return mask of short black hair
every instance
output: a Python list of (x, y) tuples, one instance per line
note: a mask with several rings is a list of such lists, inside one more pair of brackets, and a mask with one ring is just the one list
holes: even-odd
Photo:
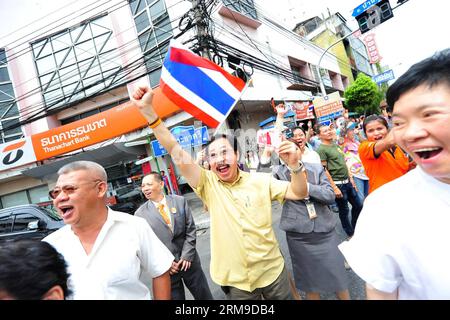
[(393, 107), (395, 103), (400, 97), (403, 94), (422, 85), (426, 85), (430, 88), (438, 85), (445, 84), (450, 87), (450, 48), (449, 48), (436, 53), (432, 56), (417, 63), (412, 66), (390, 86), (386, 93), (386, 100), (388, 105)]
[(62, 255), (48, 243), (43, 241), (23, 240), (7, 242), (0, 245), (0, 290), (16, 299), (23, 300), (37, 300), (42, 299), (47, 292), (54, 286), (59, 285), (62, 289), (64, 293), (64, 297), (68, 297), (71, 293), (68, 284), (69, 274), (67, 270), (67, 265)]
[(298, 129), (299, 130), (301, 130), (306, 136), (306, 133), (302, 126), (296, 126), (292, 128), (292, 131), (294, 131)]
[(217, 134), (213, 136), (212, 137), (208, 143), (206, 147), (206, 155), (209, 156), (209, 146), (215, 141), (221, 139), (226, 139), (232, 147), (235, 154), (237, 154), (237, 153), (239, 149), (238, 142), (236, 136), (222, 133), (223, 134)]
[(393, 106), (388, 105), (386, 108), (386, 112), (391, 113), (393, 112)]
[(322, 123), (316, 123), (313, 128), (313, 129), (315, 133), (315, 134), (319, 135), (320, 133), (320, 128), (325, 127), (326, 127), (328, 126)]
[(380, 122), (381, 123), (388, 129), (389, 129), (389, 126), (387, 121), (383, 116), (377, 115), (370, 115), (365, 118), (363, 124), (363, 130), (366, 135), (366, 126), (370, 123), (376, 121)]
[[(154, 175), (155, 180), (159, 181), (157, 182), (162, 182), (163, 180), (161, 174), (155, 171), (153, 171), (149, 173), (148, 176), (152, 175), (153, 177)], [(165, 171), (160, 171), (163, 172)]]

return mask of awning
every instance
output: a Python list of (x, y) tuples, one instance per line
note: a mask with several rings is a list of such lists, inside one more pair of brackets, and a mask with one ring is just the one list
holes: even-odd
[(136, 160), (139, 155), (146, 154), (145, 147), (142, 145), (130, 147), (125, 147), (123, 142), (118, 143), (113, 143), (106, 146), (83, 152), (73, 154), (62, 159), (51, 162), (29, 169), (23, 170), (22, 174), (30, 177), (48, 180), (54, 175), (56, 176), (57, 171), (64, 165), (75, 161), (82, 160), (93, 161), (99, 163), (104, 167), (108, 167), (124, 161), (129, 161)]
[(288, 90), (292, 90), (307, 91), (318, 91), (318, 90), (317, 86), (310, 85), (306, 84), (295, 83), (287, 87)]
[[(262, 127), (272, 122), (275, 122), (276, 120), (276, 116), (272, 116), (259, 123), (259, 127)], [(284, 116), (285, 119), (290, 117), (294, 117), (295, 115), (295, 113), (291, 110), (289, 110)]]

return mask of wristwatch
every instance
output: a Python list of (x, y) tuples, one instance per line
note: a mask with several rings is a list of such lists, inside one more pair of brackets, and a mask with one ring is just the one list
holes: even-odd
[(287, 167), (291, 174), (295, 174), (299, 172), (304, 172), (306, 170), (302, 161), (299, 161), (299, 166), (297, 168), (293, 169), (291, 169), (288, 165)]

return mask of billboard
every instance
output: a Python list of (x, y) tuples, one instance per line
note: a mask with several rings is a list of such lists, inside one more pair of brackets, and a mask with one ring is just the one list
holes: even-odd
[(323, 97), (318, 97), (313, 100), (314, 107), (314, 111), (318, 122), (322, 123), (328, 120), (332, 120), (337, 118), (343, 115), (344, 111), (343, 105), (338, 91), (330, 94)]

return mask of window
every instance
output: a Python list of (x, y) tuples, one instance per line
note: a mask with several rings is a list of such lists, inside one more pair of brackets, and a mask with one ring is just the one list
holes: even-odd
[(161, 68), (167, 49), (167, 45), (168, 41), (173, 35), (172, 27), (170, 19), (164, 0), (130, 0), (129, 5), (135, 22), (139, 43), (144, 56), (146, 68), (150, 76), (150, 82), (152, 87), (159, 85), (159, 76)]
[(13, 232), (27, 231), (28, 229), (28, 223), (34, 221), (39, 220), (39, 218), (31, 214), (27, 213), (22, 213), (14, 216), (13, 223)]
[(31, 203), (35, 204), (43, 202), (46, 202), (51, 200), (48, 195), (49, 189), (47, 185), (43, 185), (35, 188), (29, 189), (28, 191)]
[(118, 52), (113, 41), (111, 23), (108, 16), (102, 16), (83, 23), (52, 36), (33, 43), (32, 47), (41, 87), (42, 94), (47, 108), (53, 108), (97, 94), (106, 90), (113, 83), (116, 73), (122, 68)]
[(4, 233), (11, 232), (12, 222), (12, 217), (11, 215), (7, 215), (0, 218), (0, 234)]
[(11, 80), (10, 79), (7, 66), (7, 59), (5, 49), (0, 49), (0, 133), (0, 143), (4, 143), (10, 141), (23, 137), (23, 134), (20, 126), (18, 126), (14, 129), (8, 129), (13, 125), (17, 125), (19, 122), (19, 111), (15, 100), (15, 96)]
[(38, 204), (44, 202), (50, 201), (48, 194), (49, 189), (47, 185), (44, 185), (36, 187), (4, 195), (0, 197), (2, 207), (7, 208), (27, 204)]
[(297, 83), (302, 83), (306, 79), (314, 80), (310, 66), (310, 64), (304, 61), (290, 57), (289, 56), (289, 60), (291, 68), (291, 69), (294, 79)]
[(25, 190), (17, 192), (13, 193), (12, 193), (1, 197), (2, 205), (5, 208), (7, 208), (19, 205), (28, 204), (30, 203), (27, 194), (26, 190)]
[(253, 0), (223, 0), (223, 4), (228, 7), (235, 10), (236, 11), (248, 16), (254, 19), (257, 19), (257, 15)]

